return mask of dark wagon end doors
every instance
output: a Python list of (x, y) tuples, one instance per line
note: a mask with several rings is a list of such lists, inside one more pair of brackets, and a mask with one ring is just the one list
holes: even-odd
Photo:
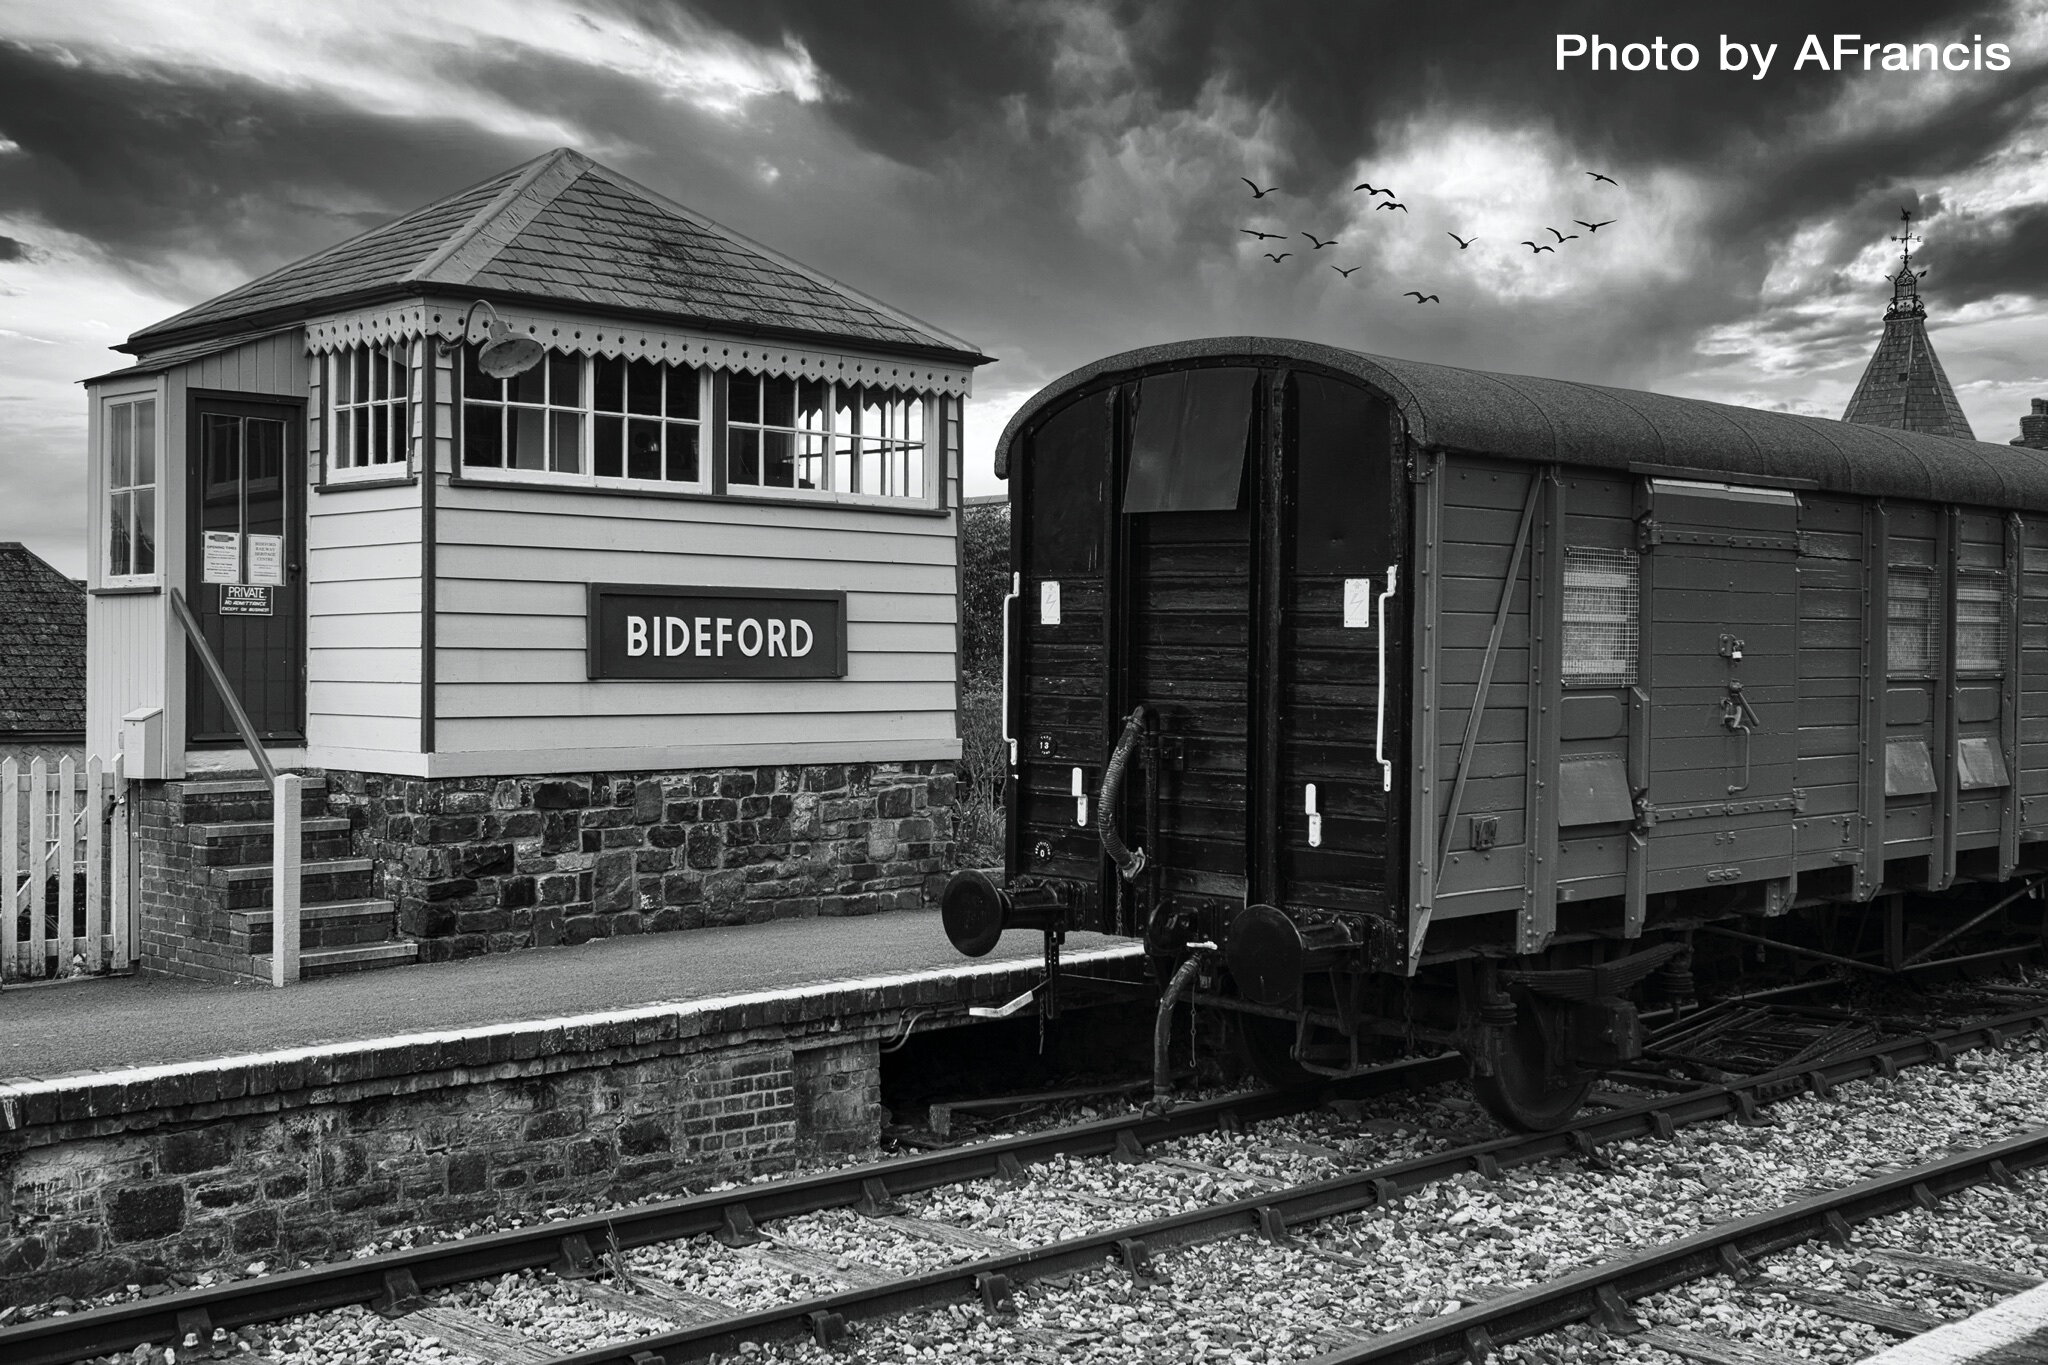
[[(1009, 687), (1018, 763), (1011, 815), (1010, 871), (1079, 881), (1093, 890), (1091, 922), (1121, 933), (1141, 933), (1152, 904), (1197, 913), (1212, 932), (1242, 905), (1266, 902), (1294, 911), (1383, 912), (1388, 900), (1387, 785), (1378, 754), (1399, 746), (1401, 736), (1377, 734), (1381, 626), (1403, 479), (1392, 463), (1388, 406), (1353, 383), (1312, 373), (1225, 363), (1144, 373), (1080, 395), (1045, 417), (1028, 436), (1015, 477), (1014, 562), (1019, 572)], [(1152, 864), (1136, 886), (1119, 888), (1101, 852), (1097, 797), (1108, 757), (1127, 716), (1140, 704), (1150, 713), (1150, 748), (1114, 814), (1128, 843), (1146, 848)]]

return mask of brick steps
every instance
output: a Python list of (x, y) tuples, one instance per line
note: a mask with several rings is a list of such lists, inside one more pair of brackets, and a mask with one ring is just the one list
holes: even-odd
[[(410, 941), (395, 941), (305, 950), (300, 955), (301, 978), (333, 975), (407, 964), (418, 960), (418, 943)], [(271, 956), (268, 952), (251, 956), (250, 960), (260, 979), (268, 980), (271, 969)]]
[[(273, 850), (274, 825), (267, 820), (188, 825), (187, 838), (194, 847), (194, 861), (205, 866), (253, 865), (270, 862)], [(302, 858), (320, 860), (347, 857), (350, 845), (350, 825), (346, 817), (302, 817)]]
[[(273, 790), (261, 777), (230, 777), (174, 783), (171, 811), (183, 827), (191, 893), (199, 903), (191, 923), (203, 926), (181, 955), (202, 955), (228, 974), (268, 980), (273, 948)], [(349, 818), (329, 814), (324, 775), (308, 774), (302, 786), (301, 839), (300, 974), (305, 978), (405, 964), (418, 959), (418, 944), (396, 937), (396, 905), (376, 896), (376, 868), (371, 859), (350, 856), (353, 834)]]
[[(339, 900), (358, 900), (370, 897), (375, 864), (367, 858), (308, 859), (301, 863), (301, 898), (304, 905)], [(220, 894), (222, 908), (230, 911), (265, 908), (272, 902), (272, 868), (267, 860), (261, 864), (210, 867), (205, 870), (205, 883)]]
[[(388, 900), (366, 899), (302, 905), (300, 912), (301, 951), (317, 948), (357, 946), (387, 941), (395, 916), (395, 906)], [(255, 910), (234, 910), (228, 915), (228, 943), (239, 951), (267, 955), (273, 948), (273, 911), (267, 908)]]
[[(272, 814), (272, 791), (266, 780), (257, 777), (176, 782), (181, 825), (269, 821)], [(303, 817), (325, 817), (327, 813), (325, 776), (307, 775), (301, 789), (301, 813)]]

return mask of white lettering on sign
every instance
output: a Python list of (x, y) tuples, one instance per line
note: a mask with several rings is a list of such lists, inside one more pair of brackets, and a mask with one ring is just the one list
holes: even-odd
[(1344, 628), (1369, 628), (1372, 621), (1371, 580), (1367, 578), (1348, 578), (1344, 581), (1342, 623)]
[(690, 619), (672, 616), (654, 617), (628, 614), (624, 618), (627, 657), (727, 657), (729, 645), (746, 657), (806, 657), (815, 645), (814, 633), (809, 623), (799, 618), (696, 617), (694, 631)]

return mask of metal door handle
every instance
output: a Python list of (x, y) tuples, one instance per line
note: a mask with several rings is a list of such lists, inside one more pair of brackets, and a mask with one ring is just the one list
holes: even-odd
[(1001, 730), (1007, 753), (1009, 767), (1014, 770), (1018, 763), (1017, 741), (1011, 734), (1010, 700), (1011, 680), (1011, 625), (1014, 604), (1021, 593), (1021, 573), (1013, 573), (1011, 590), (1004, 597), (1002, 616), (1002, 693)]
[(1376, 643), (1378, 652), (1375, 748), (1376, 758), (1382, 769), (1383, 791), (1391, 792), (1393, 763), (1384, 754), (1385, 727), (1387, 631), (1386, 626), (1386, 604), (1396, 590), (1398, 565), (1389, 565), (1387, 573), (1387, 587), (1378, 597), (1379, 630)]
[(1316, 783), (1305, 784), (1305, 812), (1308, 818), (1308, 832), (1307, 839), (1310, 847), (1321, 847), (1323, 818), (1318, 808), (1318, 789)]
[(1750, 771), (1752, 727), (1761, 725), (1761, 720), (1748, 700), (1739, 682), (1730, 683), (1729, 694), (1722, 702), (1723, 722), (1727, 729), (1742, 736), (1742, 780), (1739, 785), (1731, 784), (1727, 789), (1730, 795), (1744, 790), (1750, 785)]

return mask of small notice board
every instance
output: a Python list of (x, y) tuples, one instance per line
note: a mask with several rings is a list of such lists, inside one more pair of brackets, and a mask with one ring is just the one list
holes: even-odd
[(256, 585), (282, 586), (286, 582), (283, 550), (284, 536), (252, 533), (247, 536), (247, 582)]
[(242, 538), (238, 531), (204, 531), (203, 556), (203, 582), (210, 584), (235, 584), (241, 582)]
[(273, 614), (273, 587), (266, 585), (221, 584), (219, 610), (220, 616), (255, 616), (268, 617)]

